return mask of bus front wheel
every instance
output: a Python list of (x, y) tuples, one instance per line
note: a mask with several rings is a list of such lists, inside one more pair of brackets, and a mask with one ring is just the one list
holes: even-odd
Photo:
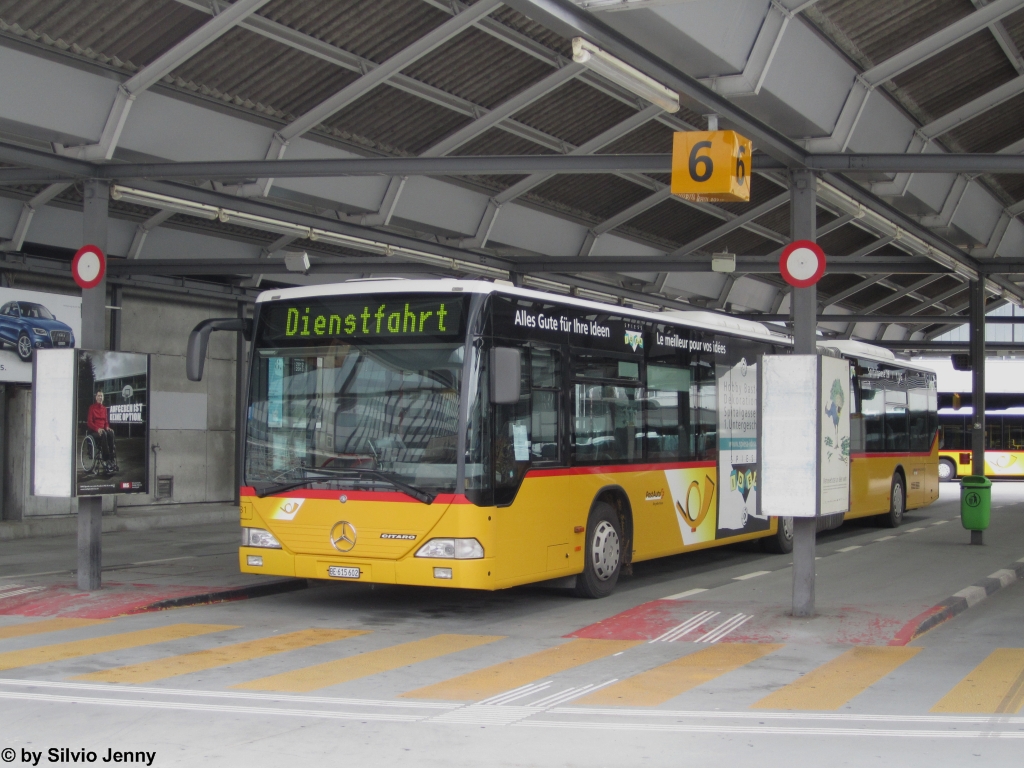
[(952, 461), (945, 459), (940, 459), (938, 467), (938, 476), (940, 481), (951, 481), (955, 479), (957, 475), (955, 466)]
[(598, 501), (593, 507), (590, 513), (586, 531), (585, 558), (584, 570), (577, 578), (575, 591), (578, 596), (592, 599), (606, 597), (614, 590), (621, 570), (622, 558), (622, 537), (621, 528), (617, 512), (610, 504)]
[(879, 516), (879, 520), (883, 527), (893, 528), (897, 528), (901, 525), (906, 503), (905, 483), (901, 474), (897, 473), (893, 477), (890, 495), (890, 509), (888, 513)]

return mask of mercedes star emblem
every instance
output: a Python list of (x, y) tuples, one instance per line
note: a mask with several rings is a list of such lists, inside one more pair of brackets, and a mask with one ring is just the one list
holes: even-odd
[(331, 542), (335, 549), (342, 553), (346, 553), (352, 550), (356, 544), (357, 536), (357, 532), (354, 526), (347, 521), (340, 521), (333, 526), (330, 536)]

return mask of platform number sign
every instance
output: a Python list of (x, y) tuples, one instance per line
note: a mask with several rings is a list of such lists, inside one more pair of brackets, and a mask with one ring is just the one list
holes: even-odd
[(671, 194), (695, 202), (744, 202), (750, 200), (750, 173), (752, 146), (750, 141), (733, 131), (686, 131), (674, 133), (672, 159)]

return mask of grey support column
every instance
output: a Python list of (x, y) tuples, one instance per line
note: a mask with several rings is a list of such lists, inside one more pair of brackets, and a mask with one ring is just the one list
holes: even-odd
[[(985, 337), (986, 333), (985, 314), (985, 281), (982, 277), (970, 283), (970, 312), (969, 335), (970, 355), (972, 370), (972, 475), (984, 476), (985, 448)], [(971, 531), (971, 544), (983, 544), (983, 531)]]
[[(794, 517), (793, 579), (793, 615), (797, 617), (809, 617), (814, 615), (815, 597), (815, 552), (817, 521), (816, 517)], [(816, 241), (816, 178), (811, 171), (802, 170), (791, 173), (791, 239)], [(817, 310), (816, 287), (792, 288), (791, 313), (793, 319), (795, 354), (816, 354), (816, 336)]]
[[(87, 496), (78, 498), (78, 556), (77, 587), (82, 590), (98, 590), (101, 586), (101, 566), (102, 496)], [(83, 212), (83, 244), (97, 245), (106, 255), (107, 247), (107, 225), (109, 189), (106, 183), (95, 180), (85, 182)], [(107, 347), (106, 318), (107, 285), (105, 277), (95, 288), (82, 290), (82, 337), (80, 341), (81, 348), (99, 350)]]

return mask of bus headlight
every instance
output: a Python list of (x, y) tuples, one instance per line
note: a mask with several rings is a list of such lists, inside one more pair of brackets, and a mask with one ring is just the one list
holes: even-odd
[(461, 538), (457, 539), (447, 538), (430, 539), (418, 550), (415, 556), (423, 558), (458, 559), (479, 559), (484, 557), (484, 550), (479, 541), (474, 538)]
[(242, 528), (242, 546), (266, 548), (282, 548), (280, 543), (273, 534), (264, 529), (256, 528)]

